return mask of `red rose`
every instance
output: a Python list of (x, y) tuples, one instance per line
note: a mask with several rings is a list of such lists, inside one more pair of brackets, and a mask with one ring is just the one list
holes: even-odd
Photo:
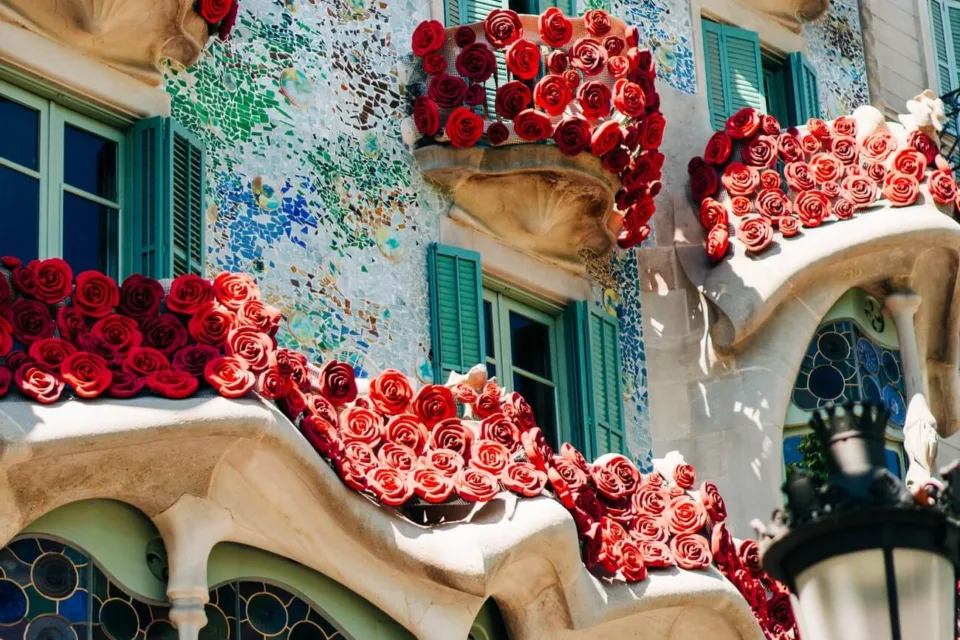
[(74, 390), (79, 397), (87, 399), (96, 398), (108, 389), (112, 382), (112, 374), (103, 358), (95, 354), (86, 352), (75, 352), (64, 359), (60, 367), (62, 377)]
[(643, 148), (647, 150), (654, 150), (658, 149), (663, 140), (666, 124), (665, 119), (660, 111), (656, 111), (647, 115), (644, 119), (641, 128), (641, 143)]
[(440, 122), (439, 109), (436, 102), (428, 96), (422, 96), (415, 101), (413, 109), (413, 118), (418, 131), (428, 136), (434, 136), (440, 128)]
[(706, 198), (716, 195), (719, 183), (716, 171), (712, 166), (705, 164), (697, 168), (691, 176), (691, 189), (693, 197), (696, 202), (701, 202)]
[(919, 196), (919, 184), (915, 176), (902, 174), (894, 171), (887, 175), (884, 181), (883, 195), (894, 207), (908, 206), (913, 204)]
[(823, 149), (820, 139), (808, 134), (803, 136), (800, 140), (800, 144), (806, 155), (815, 154)]
[(61, 302), (69, 296), (72, 289), (73, 271), (66, 262), (58, 258), (53, 258), (44, 260), (34, 261), (30, 263), (29, 267), (34, 276), (35, 285), (32, 295), (37, 299), (47, 304), (56, 304)]
[(823, 183), (819, 185), (820, 190), (824, 192), (827, 197), (831, 199), (837, 198), (840, 194), (840, 185), (836, 182), (829, 181)]
[(10, 256), (9, 255), (0, 257), (0, 266), (6, 269), (11, 270), (22, 265), (22, 261), (16, 256)]
[(288, 378), (293, 381), (296, 386), (302, 390), (308, 390), (310, 386), (306, 357), (302, 354), (286, 349), (278, 349), (276, 355), (277, 365), (281, 375)]
[(237, 321), (234, 313), (215, 302), (211, 301), (199, 308), (190, 320), (187, 327), (192, 338), (197, 342), (219, 346), (224, 344), (230, 332), (236, 327)]
[(580, 86), (577, 95), (584, 116), (591, 120), (604, 118), (610, 114), (612, 96), (610, 90), (606, 85), (599, 81), (589, 81)]
[(12, 325), (0, 314), (0, 357), (7, 356), (12, 350), (14, 342), (14, 330)]
[(784, 174), (788, 187), (795, 192), (802, 192), (814, 189), (816, 185), (813, 174), (810, 167), (807, 163), (800, 161), (787, 163), (784, 169)]
[(425, 56), (423, 60), (424, 71), (429, 75), (434, 75), (445, 72), (447, 70), (448, 66), (446, 59), (439, 53), (432, 53)]
[(895, 137), (888, 130), (877, 130), (866, 137), (861, 144), (861, 160), (872, 163), (880, 163), (887, 159), (893, 152), (897, 148), (898, 144)]
[(521, 39), (510, 45), (506, 52), (505, 59), (508, 70), (516, 77), (525, 80), (531, 80), (537, 76), (540, 66), (540, 48), (529, 41)]
[(418, 463), (417, 455), (411, 448), (404, 445), (392, 442), (385, 442), (378, 452), (378, 458), (380, 466), (406, 473), (412, 472), (416, 467)]
[(506, 447), (511, 452), (518, 450), (521, 445), (519, 428), (507, 416), (502, 413), (495, 413), (484, 418), (483, 419), (480, 426), (480, 432), (481, 438), (499, 443)]
[(530, 106), (532, 98), (531, 91), (526, 85), (519, 81), (512, 81), (502, 85), (497, 89), (495, 103), (495, 111), (502, 117), (509, 120), (513, 120), (525, 109)]
[(922, 153), (912, 148), (906, 148), (896, 152), (893, 158), (892, 166), (892, 170), (907, 175), (912, 176), (922, 182), (927, 164), (926, 159)]
[(82, 350), (97, 354), (104, 358), (111, 367), (120, 367), (123, 361), (123, 355), (113, 346), (100, 336), (92, 333), (86, 333), (79, 336), (77, 340), (77, 346)]
[(480, 106), (485, 105), (487, 100), (485, 87), (479, 84), (470, 84), (467, 89), (464, 100), (466, 105), (473, 106)]
[(815, 181), (819, 184), (838, 181), (843, 176), (844, 170), (843, 163), (830, 153), (820, 153), (813, 156), (810, 162), (810, 169), (812, 170)]
[(130, 349), (122, 363), (123, 369), (142, 378), (156, 371), (165, 370), (170, 368), (170, 364), (165, 354), (153, 348), (147, 347), (135, 347)]
[(937, 170), (931, 173), (928, 182), (928, 186), (932, 199), (937, 203), (941, 205), (954, 205), (957, 195), (957, 187), (956, 182), (951, 173), (941, 170)]
[(587, 475), (571, 461), (565, 458), (559, 456), (554, 458), (553, 463), (553, 467), (564, 481), (571, 492), (578, 493), (587, 485)]
[(670, 541), (670, 548), (678, 566), (683, 569), (692, 570), (705, 568), (711, 564), (712, 558), (708, 544), (704, 537), (694, 533), (677, 536)]
[(722, 181), (724, 188), (728, 191), (731, 196), (750, 196), (755, 192), (759, 186), (759, 172), (753, 167), (748, 166), (738, 162), (732, 162), (727, 166), (722, 177)]
[(554, 75), (546, 75), (538, 82), (534, 90), (533, 96), (535, 104), (550, 115), (555, 116), (561, 115), (573, 97), (568, 84), (562, 77)]
[(342, 445), (337, 429), (331, 423), (319, 416), (309, 415), (303, 418), (299, 425), (300, 431), (317, 452), (326, 458), (334, 458), (339, 455)]
[(775, 593), (768, 602), (767, 610), (771, 627), (785, 633), (795, 628), (795, 619), (790, 598), (788, 593)]
[(239, 0), (231, 0), (229, 11), (221, 23), (220, 23), (218, 36), (222, 41), (226, 41), (230, 36), (235, 25), (239, 9)]
[(699, 494), (707, 514), (712, 522), (717, 523), (722, 522), (726, 520), (727, 514), (724, 501), (717, 488), (713, 483), (706, 481), (699, 487)]
[(165, 301), (169, 311), (186, 315), (190, 315), (194, 313), (205, 304), (213, 299), (212, 285), (206, 280), (194, 274), (184, 274), (174, 279)]
[(120, 289), (119, 313), (139, 321), (157, 315), (164, 295), (164, 288), (157, 280), (137, 274), (133, 274), (125, 279)]
[(692, 489), (696, 480), (696, 471), (694, 467), (687, 463), (681, 463), (674, 468), (673, 475), (675, 483), (682, 489)]
[(784, 237), (791, 237), (796, 236), (799, 232), (799, 219), (791, 215), (787, 215), (780, 218), (778, 222), (779, 230)]
[(420, 23), (413, 32), (412, 41), (412, 50), (415, 55), (421, 57), (440, 50), (445, 43), (446, 38), (444, 26), (438, 21), (434, 20), (428, 20)]
[(524, 497), (533, 497), (541, 494), (547, 482), (547, 475), (527, 462), (509, 462), (505, 467), (500, 476), (505, 488)]
[(794, 209), (804, 227), (815, 227), (820, 225), (826, 217), (830, 216), (831, 210), (829, 199), (823, 192), (818, 190), (811, 190), (800, 193), (796, 199)]
[(618, 122), (611, 120), (602, 124), (595, 128), (591, 138), (591, 152), (596, 156), (600, 157), (604, 156), (620, 145), (623, 137), (621, 128)]
[(141, 391), (145, 385), (144, 379), (130, 372), (120, 369), (112, 371), (112, 381), (106, 392), (109, 397), (120, 399), (128, 399), (137, 396)]
[(464, 467), (464, 461), (462, 456), (454, 451), (442, 449), (430, 450), (421, 461), (423, 468), (428, 468), (436, 470), (446, 477), (451, 478), (455, 477)]
[(534, 109), (526, 109), (516, 116), (514, 120), (514, 131), (521, 139), (529, 141), (541, 140), (547, 138), (550, 134), (552, 130), (552, 124), (550, 118), (545, 114)]
[(383, 505), (391, 507), (400, 506), (412, 497), (414, 493), (414, 487), (408, 480), (405, 474), (393, 469), (382, 467), (378, 467), (367, 471), (366, 476), (367, 486)]
[(619, 480), (626, 494), (632, 494), (640, 484), (641, 476), (639, 471), (631, 460), (621, 454), (608, 454), (601, 457), (597, 462), (611, 471)]
[(21, 365), (28, 363), (35, 363), (31, 357), (25, 351), (11, 351), (5, 358), (5, 366), (9, 368), (14, 373)]
[(836, 136), (833, 140), (830, 148), (833, 155), (845, 165), (853, 165), (858, 161), (859, 149), (855, 139), (851, 136)]
[(780, 159), (787, 163), (797, 162), (803, 160), (805, 156), (805, 151), (801, 144), (800, 140), (794, 135), (789, 133), (781, 133), (777, 139), (777, 149)]
[[(47, 369), (54, 371), (59, 371), (62, 363), (68, 357), (77, 352), (76, 347), (68, 342), (59, 338), (46, 338), (37, 341), (30, 345), (28, 355), (37, 363)], [(5, 354), (0, 344), (0, 354), (5, 355), (10, 352), (8, 348)], [(0, 335), (4, 330), (0, 325)]]
[(572, 91), (580, 85), (581, 79), (579, 72), (574, 69), (570, 69), (562, 73), (564, 79), (569, 85)]
[(724, 131), (718, 131), (713, 134), (706, 145), (703, 157), (704, 161), (710, 164), (717, 165), (723, 165), (730, 157), (732, 146), (732, 141), (728, 134)]
[[(334, 459), (334, 461), (338, 474), (343, 482), (350, 488), (356, 491), (365, 491), (367, 487), (366, 472), (375, 467), (365, 467), (348, 458), (342, 456)], [(361, 443), (352, 443), (356, 446), (365, 446)]]
[(740, 542), (737, 549), (739, 559), (744, 568), (754, 577), (760, 576), (763, 572), (760, 558), (759, 547), (755, 541), (751, 539), (747, 539)]
[(609, 172), (617, 174), (626, 169), (630, 162), (630, 157), (628, 152), (621, 145), (604, 155), (602, 159), (602, 166)]
[(242, 361), (251, 372), (258, 373), (266, 369), (270, 364), (275, 346), (273, 339), (251, 327), (239, 327), (230, 331), (224, 346), (226, 355), (236, 357)]
[(866, 176), (848, 175), (841, 184), (841, 190), (842, 194), (856, 205), (861, 206), (871, 205), (876, 199), (876, 185), (873, 180)]
[[(192, 376), (198, 378), (202, 377), (206, 364), (212, 360), (217, 358), (221, 355), (218, 349), (210, 345), (201, 344), (186, 346), (181, 348), (174, 354), (172, 362), (172, 368), (186, 372)], [(278, 370), (277, 374), (279, 378)]]
[(611, 500), (615, 500), (622, 497), (626, 494), (626, 490), (619, 476), (615, 474), (612, 470), (602, 465), (594, 464), (590, 471), (590, 475), (600, 494), (605, 497)]
[[(736, 217), (741, 217), (752, 212), (753, 208), (753, 203), (749, 198), (742, 196), (736, 196), (731, 199), (730, 203), (732, 212)], [(763, 194), (763, 190), (761, 190), (761, 195)]]
[(634, 521), (631, 536), (636, 539), (663, 543), (667, 542), (670, 536), (669, 532), (664, 525), (662, 519), (658, 516), (642, 514)]
[(281, 410), (291, 421), (295, 422), (307, 410), (307, 397), (296, 384), (289, 378), (284, 381), (282, 397), (278, 399), (277, 405)]
[(578, 116), (568, 116), (558, 123), (554, 132), (554, 140), (563, 155), (570, 156), (575, 156), (589, 148), (591, 143), (591, 130), (590, 125), (585, 118)]
[(239, 326), (247, 326), (252, 327), (272, 337), (277, 333), (282, 316), (279, 310), (265, 305), (260, 300), (251, 300), (244, 303), (237, 312), (237, 321)]
[(587, 10), (583, 17), (584, 26), (589, 33), (594, 36), (599, 37), (605, 36), (611, 31), (612, 25), (610, 17), (606, 11), (600, 10)]
[(716, 263), (723, 259), (727, 252), (729, 245), (729, 234), (726, 225), (715, 225), (708, 233), (706, 243), (706, 252), (711, 262)]
[(731, 573), (739, 567), (739, 557), (737, 554), (733, 539), (725, 523), (722, 521), (715, 524), (712, 531), (710, 544), (711, 552), (719, 569), (725, 574)]
[(246, 274), (222, 272), (214, 280), (212, 286), (214, 297), (220, 304), (232, 311), (237, 312), (247, 301), (260, 299), (260, 290), (252, 278)]
[(456, 417), (457, 409), (451, 390), (441, 385), (425, 385), (414, 397), (412, 404), (413, 411), (429, 429), (438, 423)]
[(741, 151), (741, 158), (745, 164), (762, 169), (772, 166), (776, 162), (777, 156), (777, 142), (774, 137), (766, 135), (756, 135), (748, 141)]
[(232, 0), (201, 0), (199, 10), (202, 17), (210, 24), (217, 24), (227, 16), (231, 8)]
[(26, 396), (42, 404), (50, 404), (56, 402), (60, 397), (64, 388), (64, 381), (56, 374), (33, 362), (27, 362), (19, 366), (14, 374), (13, 380), (18, 389)]
[(549, 72), (553, 74), (559, 75), (568, 69), (569, 63), (569, 57), (565, 52), (558, 50), (548, 54), (546, 58), (546, 66)]
[(847, 220), (854, 217), (856, 206), (852, 201), (846, 198), (838, 198), (833, 205), (833, 212), (836, 217), (841, 220)]
[(13, 290), (5, 274), (0, 270), (0, 311), (6, 308), (13, 299)]
[(504, 398), (502, 405), (502, 410), (507, 417), (511, 419), (523, 430), (535, 428), (536, 424), (532, 409), (523, 396), (516, 392), (512, 392)]
[(402, 444), (410, 448), (419, 455), (423, 453), (428, 437), (426, 429), (415, 416), (408, 414), (402, 414), (392, 417), (387, 424), (384, 437), (386, 441)]
[(561, 10), (555, 7), (551, 7), (538, 17), (538, 29), (540, 38), (544, 44), (553, 48), (558, 49), (566, 45), (570, 40), (572, 36), (573, 30), (572, 24), (568, 18), (564, 16)]
[(745, 139), (750, 137), (756, 133), (760, 126), (760, 111), (751, 107), (744, 107), (729, 117), (726, 123), (726, 130), (730, 137), (734, 139)]
[[(339, 420), (337, 411), (334, 405), (325, 397), (317, 393), (310, 393), (304, 396), (305, 410), (308, 410), (310, 414), (319, 416), (332, 424), (337, 424)], [(293, 389), (298, 389), (294, 384)]]
[(330, 360), (323, 365), (320, 371), (317, 385), (319, 393), (335, 405), (343, 405), (355, 400), (358, 393), (354, 370), (351, 365), (335, 360)]
[(829, 129), (824, 121), (818, 118), (809, 118), (806, 126), (808, 133), (809, 133), (819, 139), (824, 140), (829, 139), (831, 134)]
[(875, 183), (880, 184), (885, 180), (887, 172), (885, 166), (880, 163), (867, 163), (865, 166), (867, 174)]
[(455, 41), (457, 46), (462, 48), (476, 41), (476, 34), (471, 26), (459, 26), (455, 33)]
[(855, 176), (862, 177), (869, 177), (867, 170), (859, 164), (854, 164), (846, 166), (845, 171), (845, 177)]
[(640, 199), (629, 206), (624, 214), (624, 224), (632, 228), (636, 228), (648, 224), (656, 210), (654, 202), (649, 199)]
[(452, 479), (433, 469), (421, 468), (414, 471), (411, 479), (414, 489), (414, 493), (428, 503), (441, 503), (447, 500), (453, 492), (454, 488), (454, 484)]
[(479, 83), (483, 83), (491, 77), (496, 69), (496, 59), (494, 53), (485, 43), (475, 42), (464, 47), (457, 55), (455, 63), (458, 74)]
[(113, 279), (97, 271), (91, 270), (80, 273), (76, 279), (76, 287), (71, 300), (73, 305), (85, 316), (95, 318), (101, 318), (111, 314), (119, 303), (119, 289)]
[(753, 215), (743, 218), (741, 223), (737, 230), (736, 236), (745, 246), (748, 251), (752, 253), (760, 253), (769, 246), (772, 241), (772, 226), (769, 220), (760, 215)]
[(462, 79), (458, 77), (444, 73), (433, 76), (428, 85), (427, 95), (440, 107), (445, 108), (454, 108), (460, 106), (463, 102), (467, 89), (466, 85)]
[(514, 43), (523, 36), (523, 27), (518, 15), (515, 11), (507, 9), (497, 9), (490, 11), (483, 23), (483, 27), (486, 39), (495, 49), (500, 49)]
[[(622, 79), (626, 78), (630, 71), (630, 61), (624, 56), (616, 55), (612, 55), (608, 58), (607, 65), (608, 73), (616, 79)], [(646, 96), (646, 92), (644, 89), (644, 93)], [(642, 84), (640, 89), (643, 89)]]
[(436, 424), (432, 429), (428, 442), (428, 446), (433, 449), (446, 449), (456, 452), (466, 459), (471, 452), (473, 433), (456, 417), (446, 419)]
[(49, 310), (41, 301), (20, 298), (13, 303), (10, 308), (9, 317), (13, 335), (23, 345), (28, 346), (38, 340), (53, 337), (56, 327)]
[(494, 475), (486, 471), (477, 468), (465, 467), (458, 472), (454, 478), (454, 482), (457, 493), (462, 499), (472, 502), (486, 502), (495, 497), (499, 490), (499, 483)]
[(857, 133), (857, 124), (856, 119), (851, 116), (843, 116), (834, 120), (831, 125), (832, 132), (836, 136), (846, 136), (855, 137)]
[(757, 197), (757, 208), (759, 213), (766, 218), (773, 220), (790, 213), (791, 209), (789, 200), (781, 189), (762, 189)]
[(161, 314), (145, 321), (140, 328), (143, 336), (143, 344), (158, 350), (169, 356), (182, 347), (187, 343), (188, 337), (186, 329), (177, 317), (172, 314)]
[(473, 443), (471, 447), (470, 464), (475, 467), (488, 471), (495, 475), (499, 475), (505, 469), (511, 458), (511, 454), (505, 446), (497, 442), (489, 440), (480, 440)]
[(626, 44), (630, 47), (637, 47), (639, 43), (639, 29), (634, 26), (627, 26), (625, 33), (625, 38)]
[(404, 374), (394, 369), (387, 369), (371, 381), (369, 395), (370, 399), (378, 411), (385, 415), (397, 415), (405, 412), (409, 406), (413, 395), (412, 387)]
[(134, 319), (120, 315), (111, 315), (97, 321), (92, 328), (92, 332), (102, 338), (119, 352), (124, 353), (133, 347), (139, 346), (144, 339)]
[(239, 398), (252, 390), (256, 382), (256, 378), (241, 359), (233, 356), (225, 356), (209, 361), (204, 369), (204, 379), (222, 396), (228, 398)]
[(34, 272), (29, 268), (22, 266), (17, 266), (12, 270), (11, 279), (14, 289), (27, 296), (32, 296), (35, 292), (37, 286)]
[(776, 137), (780, 134), (781, 126), (779, 121), (774, 116), (767, 114), (761, 116), (761, 120), (760, 131), (767, 135)]
[(928, 165), (934, 162), (936, 158), (939, 154), (939, 150), (933, 140), (923, 132), (919, 130), (914, 130), (909, 135), (907, 141), (907, 145), (921, 153), (924, 157)]
[(488, 142), (492, 145), (497, 145), (501, 144), (507, 140), (510, 134), (508, 129), (502, 122), (492, 122), (488, 128), (486, 134)]
[[(256, 388), (257, 392), (267, 398), (276, 400), (286, 396), (287, 384), (277, 367), (270, 366), (258, 375)], [(179, 363), (176, 357), (190, 349), (211, 349), (214, 353), (208, 357), (198, 354), (196, 363), (200, 369), (200, 376), (207, 362), (219, 356), (216, 349), (207, 345), (201, 345), (183, 349), (176, 354), (173, 364), (174, 368), (184, 370), (186, 366), (193, 366), (193, 362)]]
[(641, 87), (637, 84), (625, 79), (620, 79), (615, 83), (614, 88), (613, 99), (614, 107), (621, 113), (627, 116), (634, 117), (638, 117), (644, 114), (646, 107), (646, 98)]
[(645, 563), (648, 567), (666, 568), (674, 565), (675, 561), (669, 548), (665, 543), (648, 540), (639, 540), (635, 543), (643, 556)]
[(625, 43), (623, 39), (619, 37), (611, 35), (604, 38), (602, 44), (607, 51), (609, 56), (619, 56), (625, 50)]
[(581, 38), (575, 42), (570, 51), (571, 63), (574, 68), (578, 69), (588, 76), (593, 76), (602, 72), (606, 65), (608, 57), (607, 51), (599, 41), (592, 38)]
[(668, 502), (665, 493), (658, 488), (651, 486), (641, 485), (632, 496), (632, 502), (635, 512), (641, 515), (658, 516), (662, 515), (666, 510)]

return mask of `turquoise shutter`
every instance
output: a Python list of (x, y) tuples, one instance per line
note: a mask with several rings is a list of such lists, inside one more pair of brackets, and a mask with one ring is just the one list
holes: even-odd
[(482, 277), (480, 257), (478, 253), (435, 243), (428, 249), (428, 268), (431, 315), (431, 331), (434, 381), (440, 385), (446, 381), (451, 371), (464, 373), (475, 365), (486, 362), (484, 331)]
[(742, 108), (750, 106), (766, 112), (763, 84), (763, 75), (759, 39), (757, 33), (702, 19), (704, 47), (706, 91), (712, 126), (717, 130), (722, 129), (728, 117)]
[(130, 224), (125, 225), (129, 258), (127, 271), (159, 278), (168, 277), (166, 231), (168, 225), (164, 194), (164, 157), (166, 134), (166, 120), (161, 116), (137, 122), (128, 135), (128, 146), (133, 156), (130, 164), (132, 168), (131, 191), (133, 195)]
[(574, 17), (578, 15), (576, 7), (576, 0), (539, 0), (539, 13), (542, 13), (551, 7), (559, 7), (564, 14), (569, 17)]
[(459, 26), (461, 24), (460, 17), (460, 4), (459, 0), (444, 0), (444, 26), (447, 27)]
[(204, 271), (204, 196), (205, 190), (204, 177), (205, 151), (198, 138), (175, 121), (169, 120), (168, 140), (170, 159), (167, 165), (171, 187), (168, 192), (170, 199), (172, 272), (174, 276), (190, 273), (202, 275)]
[(808, 60), (799, 52), (795, 52), (788, 55), (788, 76), (790, 80), (791, 94), (791, 119), (790, 124), (798, 126), (805, 125), (810, 118), (820, 118), (821, 114), (818, 83), (816, 71)]
[(716, 130), (722, 130), (729, 115), (729, 109), (726, 94), (726, 86), (723, 62), (724, 57), (722, 45), (722, 25), (703, 19), (703, 30), (705, 65), (705, 73), (707, 98), (712, 127)]
[(951, 81), (949, 85), (951, 90), (960, 87), (960, 3), (953, 1), (947, 1), (945, 4), (947, 16), (946, 26), (948, 27), (945, 34), (949, 45), (949, 54), (951, 77)]
[(618, 320), (603, 311), (590, 310), (586, 302), (575, 302), (564, 312), (564, 326), (567, 337), (569, 378), (573, 381), (571, 407), (573, 430), (573, 444), (582, 450), (589, 459), (610, 452), (626, 453), (624, 429)]
[(946, 8), (943, 0), (930, 0), (931, 27), (933, 38), (933, 49), (937, 70), (937, 77), (940, 95), (944, 95), (952, 90), (955, 85), (954, 79), (957, 75), (954, 60), (950, 53), (950, 36), (945, 27), (950, 23), (946, 15)]

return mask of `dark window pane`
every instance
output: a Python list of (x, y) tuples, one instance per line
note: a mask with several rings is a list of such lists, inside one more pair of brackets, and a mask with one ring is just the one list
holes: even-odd
[(835, 368), (831, 366), (820, 366), (811, 371), (809, 382), (809, 388), (811, 392), (819, 398), (826, 400), (834, 400), (843, 394), (845, 383), (844, 379), (840, 372)]
[(116, 277), (118, 273), (118, 255), (119, 251), (118, 230), (118, 212), (75, 195), (64, 192), (63, 213), (63, 257), (72, 266), (75, 273), (95, 269)]
[(546, 379), (552, 379), (549, 343), (549, 327), (543, 324), (511, 312), (510, 321), (511, 340), (513, 364), (517, 367)]
[(497, 376), (497, 369), (495, 364), (489, 361), (486, 364), (488, 378), (493, 378)]
[(40, 112), (0, 96), (0, 156), (30, 169), (39, 170), (39, 142)]
[(0, 193), (3, 199), (0, 205), (0, 255), (8, 255), (17, 256), (25, 262), (38, 258), (39, 238), (39, 181), (13, 170), (0, 166)]
[(558, 448), (556, 422), (556, 397), (554, 388), (535, 381), (515, 373), (514, 378), (514, 390), (525, 398), (532, 408), (536, 421), (550, 444), (554, 449)]
[(494, 343), (494, 323), (491, 302), (485, 300), (483, 304), (484, 311), (485, 331), (485, 342), (486, 356), (496, 359), (497, 355)]
[(67, 184), (107, 199), (117, 200), (117, 144), (83, 130), (67, 125), (64, 132), (64, 179)]
[(890, 470), (896, 477), (901, 478), (901, 473), (899, 457), (896, 452), (889, 449), (885, 449), (886, 465), (888, 470)]

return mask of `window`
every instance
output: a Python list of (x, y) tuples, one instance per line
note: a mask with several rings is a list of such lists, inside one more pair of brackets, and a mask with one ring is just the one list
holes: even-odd
[(452, 371), (463, 373), (478, 363), (485, 363), (489, 372), (509, 391), (515, 391), (527, 398), (548, 441), (553, 446), (568, 440), (592, 458), (607, 452), (625, 452), (618, 323), (612, 316), (581, 301), (560, 308), (483, 276), (479, 253), (434, 243), (428, 252), (434, 380), (443, 384)]
[(702, 18), (706, 89), (711, 122), (715, 130), (722, 129), (730, 115), (745, 107), (753, 107), (772, 114), (785, 126), (797, 126), (805, 124), (810, 117), (820, 117), (819, 97), (816, 72), (800, 52), (791, 53), (785, 58), (762, 50), (757, 33)]
[(197, 139), (171, 119), (153, 118), (122, 128), (107, 124), (38, 94), (0, 80), (0, 192), (4, 197), (4, 233), (0, 235), (0, 255), (14, 255), (26, 260), (59, 256), (67, 260), (76, 273), (95, 268), (117, 278), (136, 272), (156, 277), (203, 272), (203, 240), (204, 150)]
[(930, 0), (930, 9), (933, 52), (936, 65), (937, 80), (940, 96), (960, 87), (960, 38), (960, 3), (956, 0)]

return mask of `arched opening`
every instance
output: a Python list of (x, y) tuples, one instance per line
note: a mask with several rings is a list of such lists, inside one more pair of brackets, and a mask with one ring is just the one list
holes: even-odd
[(479, 612), (472, 626), (467, 640), (508, 640), (509, 636), (501, 613), (497, 604), (493, 598), (488, 598), (484, 603)]
[(826, 315), (811, 340), (800, 367), (788, 407), (783, 434), (783, 459), (785, 472), (790, 466), (797, 466), (815, 475), (825, 474), (822, 456), (808, 423), (813, 412), (829, 404), (851, 401), (861, 401), (884, 405), (891, 412), (886, 436), (887, 467), (900, 478), (905, 472), (902, 448), (902, 431), (906, 417), (905, 386), (898, 338), (893, 319), (883, 309), (881, 300), (862, 289), (856, 287), (843, 295)]

